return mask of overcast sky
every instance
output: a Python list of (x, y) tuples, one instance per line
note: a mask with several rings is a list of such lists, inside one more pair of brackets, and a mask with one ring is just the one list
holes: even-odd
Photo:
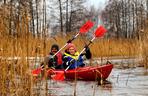
[(96, 7), (94, 8), (99, 8), (103, 9), (105, 5), (108, 0), (88, 0), (88, 2), (86, 4), (89, 6), (94, 5)]

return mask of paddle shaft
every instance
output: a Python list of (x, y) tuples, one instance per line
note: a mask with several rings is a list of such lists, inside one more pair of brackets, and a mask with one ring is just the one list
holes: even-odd
[(61, 48), (59, 49), (61, 50), (57, 50), (59, 51), (55, 53), (52, 57), (52, 58), (56, 56), (60, 51), (68, 45), (68, 43), (70, 43), (75, 39), (76, 39), (79, 34), (81, 33), (85, 33), (94, 25), (93, 22), (89, 21), (88, 21), (80, 28), (80, 32), (75, 35), (72, 39), (68, 40), (68, 42)]
[(61, 50), (57, 50), (59, 51), (55, 53), (52, 57), (53, 58), (64, 48), (69, 44), (67, 43), (71, 43), (74, 39), (76, 39), (79, 34), (81, 33), (85, 33), (94, 25), (93, 22), (89, 21), (88, 21), (80, 28), (80, 32), (75, 35), (72, 39), (68, 40), (68, 42), (61, 48), (59, 49)]
[(64, 48), (68, 45), (68, 43), (72, 42), (73, 40), (77, 38), (77, 36), (81, 33), (77, 33), (72, 39), (68, 40), (68, 42), (61, 48), (51, 57), (53, 58)]
[[(89, 42), (86, 46), (88, 47), (95, 39), (97, 37), (94, 36)], [(85, 51), (86, 47), (84, 47), (82, 51), (80, 53), (78, 57)]]
[[(92, 27), (93, 27), (94, 24), (92, 23), (94, 22), (88, 21), (80, 28), (79, 34), (78, 32), (72, 39), (68, 40), (66, 44), (55, 53), (51, 58), (53, 58), (64, 48), (69, 44), (67, 43), (71, 43), (73, 40), (77, 38), (77, 37), (80, 33), (84, 33), (88, 32), (88, 30)], [(36, 72), (38, 70), (33, 70), (33, 72)], [(40, 69), (42, 67), (41, 65)]]
[[(104, 27), (103, 26), (99, 26), (96, 30), (94, 34), (94, 36), (87, 45), (85, 45), (84, 49), (81, 51), (78, 57), (80, 57), (80, 56), (86, 49), (95, 39), (96, 37), (100, 37), (103, 36), (106, 31)], [(65, 73), (73, 63), (71, 62), (75, 59), (73, 59), (70, 61), (70, 65), (65, 69), (63, 73), (60, 73), (55, 76), (55, 80), (64, 80), (64, 75)]]

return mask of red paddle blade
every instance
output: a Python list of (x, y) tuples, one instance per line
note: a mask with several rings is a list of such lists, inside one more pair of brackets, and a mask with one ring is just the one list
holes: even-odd
[(95, 32), (95, 36), (98, 37), (102, 37), (105, 33), (107, 31), (103, 26), (99, 26), (96, 30)]
[(80, 29), (80, 33), (84, 33), (88, 32), (89, 29), (93, 27), (94, 23), (90, 21), (87, 21)]
[(62, 81), (65, 79), (64, 71), (61, 71), (57, 73), (56, 72), (55, 76), (52, 77), (53, 80)]
[(41, 69), (43, 68), (37, 68), (39, 69), (32, 70), (32, 74), (33, 76), (37, 76), (41, 73)]

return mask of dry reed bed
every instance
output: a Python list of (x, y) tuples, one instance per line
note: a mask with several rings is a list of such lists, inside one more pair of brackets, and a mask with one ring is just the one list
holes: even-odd
[[(0, 79), (0, 94), (1, 96), (10, 95), (26, 96), (34, 94), (32, 90), (33, 90), (34, 82), (30, 73), (29, 65), (25, 58), (31, 56), (46, 56), (49, 52), (50, 48), (52, 44), (57, 43), (61, 48), (70, 37), (71, 36), (63, 38), (61, 37), (50, 38), (46, 39), (47, 38), (40, 39), (36, 39), (31, 36), (22, 38), (4, 37), (1, 36), (1, 41), (2, 41), (0, 45), (0, 56), (3, 57), (13, 57), (18, 56), (22, 58), (19, 60), (12, 60), (10, 61), (5, 58), (5, 59), (0, 58), (0, 65), (1, 63), (0, 70), (0, 74), (1, 72)], [(125, 40), (105, 39), (96, 39), (90, 47), (93, 57), (108, 56), (136, 56), (140, 54), (146, 54), (148, 51), (148, 45), (144, 45), (146, 41), (130, 40)], [(81, 51), (85, 45), (85, 43), (89, 43), (89, 40), (79, 37), (73, 42), (76, 45), (78, 50)]]
[[(69, 38), (69, 37), (62, 38), (64, 37), (46, 38), (40, 39), (34, 38), (30, 36), (29, 38), (14, 38), (10, 37), (4, 38), (1, 39), (2, 42), (0, 46), (1, 53), (3, 57), (13, 57), (17, 56), (19, 57), (38, 56), (45, 56), (49, 53), (51, 45), (56, 43), (57, 44), (61, 47), (66, 43)], [(147, 55), (148, 51), (147, 52), (148, 45), (146, 45), (147, 40), (141, 41), (133, 39), (129, 40), (131, 39), (117, 39), (96, 39), (90, 47), (92, 53), (94, 57), (107, 56), (139, 56), (139, 54), (142, 55)], [(84, 48), (85, 44), (89, 43), (89, 41), (90, 40), (79, 37), (73, 42), (76, 46), (78, 50), (79, 51), (80, 51)], [(64, 50), (61, 51), (64, 52)]]

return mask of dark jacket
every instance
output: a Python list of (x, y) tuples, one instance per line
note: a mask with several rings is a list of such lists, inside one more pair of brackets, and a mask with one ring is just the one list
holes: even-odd
[(62, 54), (59, 52), (56, 56), (52, 58), (53, 54), (51, 52), (49, 56), (48, 67), (54, 67), (56, 69), (60, 69), (59, 65), (60, 66), (61, 66), (63, 62), (62, 59)]

